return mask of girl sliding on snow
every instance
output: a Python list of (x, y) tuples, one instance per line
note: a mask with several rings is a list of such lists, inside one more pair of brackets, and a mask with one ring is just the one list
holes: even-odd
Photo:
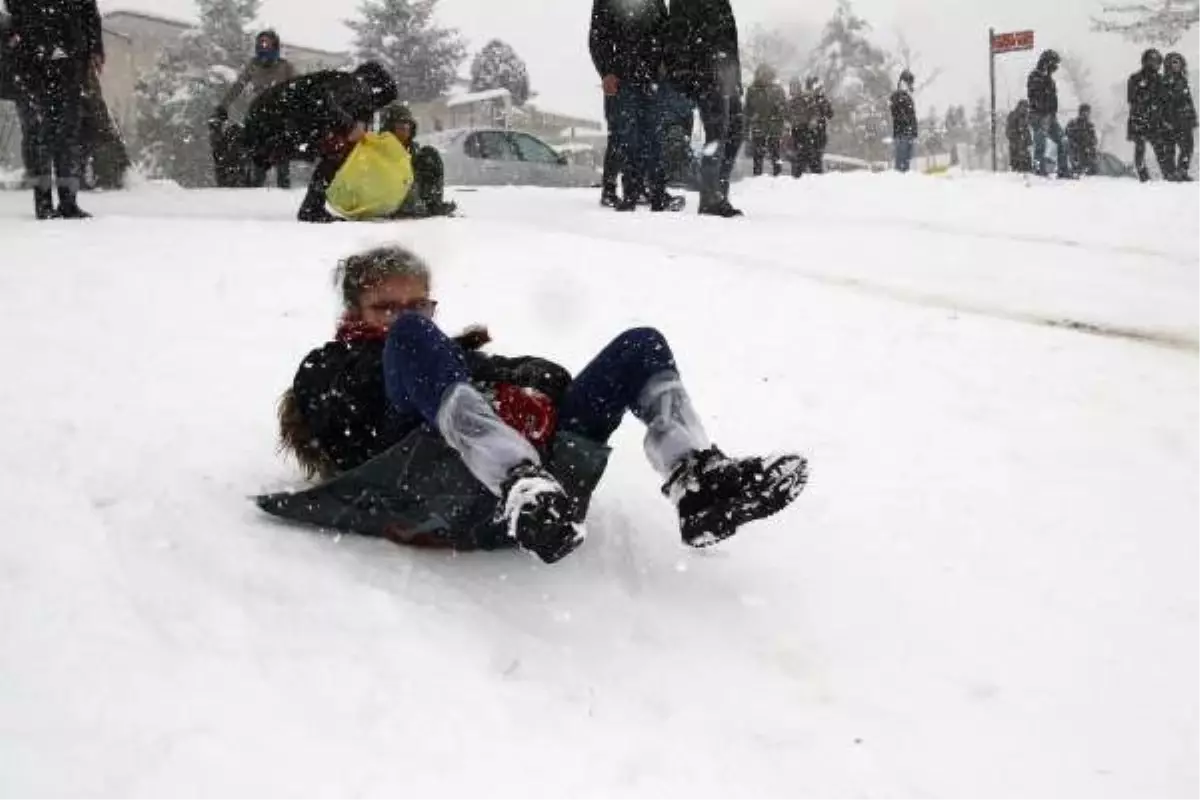
[(506, 358), (480, 352), (490, 337), (479, 327), (451, 339), (435, 325), (431, 270), (420, 258), (399, 246), (377, 248), (345, 259), (336, 272), (345, 311), (334, 340), (308, 354), (280, 406), (281, 446), (295, 455), (308, 474), (328, 480), (308, 491), (258, 497), (261, 508), (283, 518), (416, 544), (468, 550), (520, 547), (553, 564), (582, 544), (587, 505), (608, 460), (607, 442), (629, 411), (646, 425), (645, 454), (664, 480), (663, 493), (677, 506), (684, 543), (702, 548), (732, 536), (743, 525), (781, 511), (802, 491), (806, 480), (806, 460), (798, 455), (733, 459), (712, 446), (680, 378), (671, 349), (659, 331), (644, 327), (623, 332), (574, 378), (563, 367), (536, 357)]

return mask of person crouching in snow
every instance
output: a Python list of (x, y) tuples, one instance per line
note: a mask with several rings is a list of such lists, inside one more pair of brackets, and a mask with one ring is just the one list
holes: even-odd
[[(382, 135), (395, 138), (404, 149), (397, 154), (406, 161), (411, 160), (412, 184), (396, 196), (388, 210), (354, 218), (362, 220), (377, 219), (420, 218), (434, 216), (453, 216), (458, 205), (444, 201), (444, 165), (440, 154), (433, 147), (420, 147), (415, 140), (417, 124), (408, 108), (401, 104), (391, 104), (382, 113)], [(324, 223), (339, 221), (342, 217), (330, 212), (327, 200), (331, 200), (335, 182), (348, 182), (351, 188), (366, 188), (359, 182), (381, 178), (378, 170), (363, 174), (350, 172), (339, 174), (358, 144), (343, 138), (324, 148), (322, 157), (313, 172), (305, 198), (298, 212), (298, 220), (306, 222)]]
[(480, 352), (490, 338), (481, 327), (451, 339), (435, 325), (431, 270), (418, 256), (396, 245), (366, 251), (344, 259), (336, 273), (345, 310), (335, 339), (306, 355), (280, 405), (281, 446), (295, 455), (308, 473), (328, 480), (306, 491), (259, 496), (260, 508), (285, 519), (387, 538), (405, 544), (448, 547), (460, 550), (522, 548), (553, 564), (582, 544), (588, 503), (608, 461), (607, 443), (629, 411), (646, 425), (644, 452), (664, 481), (663, 492), (677, 507), (684, 544), (705, 547), (734, 535), (742, 525), (780, 512), (798, 496), (807, 479), (806, 460), (797, 454), (734, 459), (712, 445), (683, 383), (669, 344), (658, 330), (637, 327), (620, 334), (575, 377), (553, 362), (536, 357), (506, 358)]
[(353, 71), (325, 70), (306, 74), (267, 89), (254, 100), (243, 121), (242, 143), (252, 159), (254, 169), (261, 173), (292, 160), (313, 162), (344, 149), (364, 136), (375, 113), (397, 98), (397, 85), (384, 67), (374, 62), (366, 62)]

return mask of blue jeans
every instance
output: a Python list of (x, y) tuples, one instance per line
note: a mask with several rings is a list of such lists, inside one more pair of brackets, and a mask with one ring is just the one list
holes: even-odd
[[(663, 335), (653, 328), (635, 328), (622, 333), (598, 354), (572, 382), (559, 406), (560, 430), (576, 433), (598, 443), (605, 443), (619, 426), (627, 410), (636, 412), (638, 398), (649, 379), (662, 372), (677, 370), (673, 354)], [(387, 396), (395, 414), (404, 419), (419, 417), (436, 430), (438, 412), (446, 391), (456, 384), (471, 381), (462, 349), (430, 320), (417, 314), (407, 313), (398, 318), (389, 332), (384, 353), (384, 379)]]
[(618, 157), (624, 173), (626, 198), (635, 198), (640, 191), (661, 192), (665, 185), (665, 173), (662, 158), (662, 142), (663, 120), (657, 88), (652, 85), (621, 82), (615, 100), (614, 114), (616, 123)]
[(1032, 118), (1034, 142), (1034, 166), (1037, 173), (1044, 176), (1050, 173), (1045, 161), (1047, 138), (1055, 144), (1057, 151), (1057, 164), (1058, 174), (1062, 176), (1069, 174), (1068, 153), (1063, 131), (1054, 114), (1043, 114)]
[(915, 140), (907, 137), (898, 137), (894, 139), (895, 149), (895, 167), (897, 171), (904, 173), (909, 171), (915, 147)]

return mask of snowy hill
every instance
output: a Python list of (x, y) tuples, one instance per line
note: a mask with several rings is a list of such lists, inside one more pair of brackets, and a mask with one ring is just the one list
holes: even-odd
[[(737, 184), (744, 221), (602, 212), (592, 192), (510, 189), (458, 193), (466, 218), (386, 225), (301, 226), (291, 221), (298, 193), (189, 191), (152, 186), (87, 199), (96, 221), (35, 224), (25, 194), (0, 194), (0, 327), (6, 375), (0, 391), (0, 494), (7, 512), (0, 541), (0, 795), (280, 795), (1192, 796), (1198, 786), (1198, 288), (1200, 196), (1192, 187), (1103, 180), (1026, 186), (1019, 178), (848, 175)], [(304, 352), (330, 334), (336, 312), (329, 275), (339, 255), (393, 238), (414, 246), (434, 263), (444, 327), (488, 322), (499, 352), (544, 354), (577, 368), (622, 327), (652, 323), (669, 335), (714, 440), (733, 453), (799, 448), (812, 458), (812, 485), (793, 508), (708, 553), (685, 550), (631, 422), (621, 430), (583, 549), (553, 568), (518, 554), (454, 556), (289, 528), (261, 517), (247, 495), (297, 484), (295, 469), (275, 456), (273, 406)]]

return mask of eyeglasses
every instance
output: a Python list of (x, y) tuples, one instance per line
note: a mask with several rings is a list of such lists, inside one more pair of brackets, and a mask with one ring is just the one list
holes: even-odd
[(426, 297), (402, 303), (387, 301), (381, 301), (371, 304), (367, 307), (375, 313), (392, 317), (398, 317), (405, 312), (412, 312), (431, 319), (435, 314), (438, 303), (437, 301)]

